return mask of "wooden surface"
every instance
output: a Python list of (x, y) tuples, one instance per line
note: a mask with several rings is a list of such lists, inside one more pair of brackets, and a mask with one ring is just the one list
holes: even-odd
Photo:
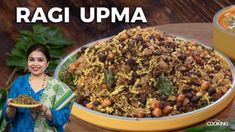
[[(46, 11), (52, 7), (70, 7), (70, 23), (68, 24), (61, 23), (57, 24), (49, 23), (43, 25), (58, 27), (64, 32), (65, 36), (74, 40), (78, 43), (68, 48), (68, 52), (69, 52), (87, 43), (95, 40), (113, 35), (126, 28), (131, 28), (140, 25), (144, 27), (160, 25), (160, 29), (172, 33), (181, 35), (186, 33), (185, 37), (196, 38), (202, 42), (211, 43), (211, 27), (205, 24), (194, 24), (192, 28), (190, 24), (183, 25), (187, 27), (173, 25), (169, 26), (163, 24), (182, 23), (211, 22), (215, 13), (224, 7), (235, 4), (235, 0), (135, 0), (134, 2), (130, 0), (12, 0), (0, 0), (0, 70), (1, 74), (0, 79), (0, 88), (6, 88), (6, 81), (9, 77), (12, 71), (12, 69), (6, 66), (6, 61), (7, 55), (15, 45), (15, 40), (19, 30), (24, 29), (31, 29), (32, 24), (23, 24), (25, 23), (17, 24), (15, 22), (15, 8), (18, 6), (28, 7), (32, 12), (37, 7), (42, 7)], [(95, 23), (85, 24), (79, 20), (79, 8), (83, 6), (87, 7), (91, 6), (96, 7), (100, 6), (109, 7), (116, 7), (120, 8), (129, 6), (132, 12), (135, 7), (142, 7), (146, 15), (148, 22), (147, 24), (138, 23), (132, 24), (125, 24), (121, 22), (111, 24), (107, 21), (105, 21), (100, 24)], [(71, 121), (66, 128), (66, 131), (79, 131), (83, 132), (98, 131), (106, 131), (79, 120), (71, 115)], [(229, 113), (227, 116), (231, 115), (233, 113)], [(224, 118), (230, 118), (225, 115)], [(203, 30), (203, 33), (198, 31)], [(231, 110), (227, 112), (231, 112)]]
[[(157, 27), (162, 31), (172, 34), (186, 38), (188, 38), (192, 40), (199, 41), (205, 44), (212, 46), (212, 34), (213, 32), (211, 23), (192, 23), (190, 24), (170, 24), (158, 26)], [(76, 117), (72, 115), (71, 114), (70, 120), (67, 125), (65, 129), (65, 132), (73, 132), (77, 131), (82, 132), (114, 132), (111, 130), (107, 130), (93, 125), (84, 121), (83, 121)], [(235, 101), (233, 101), (230, 105), (221, 112), (215, 116), (210, 119), (207, 120), (210, 120), (217, 119), (223, 121), (231, 119), (235, 119)], [(202, 125), (206, 123), (206, 121), (204, 121), (200, 123), (193, 126), (195, 126)], [(177, 130), (180, 131), (182, 130)]]

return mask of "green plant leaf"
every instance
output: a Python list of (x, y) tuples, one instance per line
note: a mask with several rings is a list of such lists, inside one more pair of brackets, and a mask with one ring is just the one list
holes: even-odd
[(25, 52), (26, 52), (29, 46), (30, 45), (23, 44), (25, 43), (18, 43), (20, 42), (16, 43), (15, 48), (16, 48)]
[(38, 34), (45, 33), (49, 28), (50, 27), (46, 27), (39, 24), (35, 24), (37, 25), (33, 25), (33, 32), (34, 34)]
[(40, 35), (42, 34), (38, 35), (34, 35), (33, 38), (34, 39), (36, 43), (45, 44), (48, 42), (44, 35)]
[(48, 71), (51, 73), (53, 73), (58, 64), (59, 64), (59, 60), (51, 60), (48, 67)]
[(32, 43), (32, 41), (33, 43), (32, 38), (27, 37), (20, 35), (17, 39), (16, 37), (16, 42), (15, 47), (22, 50), (22, 51), (26, 52), (28, 48)]
[(7, 66), (11, 67), (15, 67), (15, 66), (20, 68), (23, 69), (26, 67), (26, 56), (25, 58), (21, 58), (16, 56), (9, 56), (7, 60)]
[(66, 46), (62, 45), (56, 45), (48, 44), (51, 49), (62, 49)]
[(19, 31), (21, 35), (27, 36), (31, 37), (32, 36), (32, 32), (27, 30), (23, 30)]
[(33, 42), (32, 37), (23, 35), (21, 35), (18, 37), (19, 41), (23, 42), (25, 44), (31, 44)]
[(49, 51), (52, 58), (55, 58), (60, 59), (63, 55), (64, 57), (65, 51), (62, 49), (58, 49), (50, 48), (50, 50)]
[(2, 106), (6, 100), (7, 96), (7, 91), (5, 89), (1, 88), (0, 91), (0, 108), (1, 110)]
[(21, 58), (25, 58), (26, 55), (25, 52), (18, 48), (15, 48), (11, 50), (11, 54), (12, 56), (16, 56)]
[(161, 75), (158, 79), (158, 86), (160, 93), (168, 96), (172, 95), (174, 93), (173, 89), (174, 90), (172, 82), (166, 77), (163, 75)]
[(49, 40), (49, 44), (54, 45), (62, 45), (60, 46), (64, 45), (62, 46), (67, 46), (75, 43), (73, 42), (75, 41), (70, 40), (72, 39), (62, 38), (54, 38), (56, 39), (51, 39)]
[(57, 28), (51, 28), (46, 31), (48, 32), (45, 32), (45, 36), (49, 39), (63, 38), (61, 37), (63, 37), (63, 33)]
[(112, 89), (115, 82), (115, 81), (114, 78), (115, 80), (114, 76), (115, 76), (113, 71), (109, 69), (105, 69), (104, 72), (105, 80), (110, 90), (111, 89)]

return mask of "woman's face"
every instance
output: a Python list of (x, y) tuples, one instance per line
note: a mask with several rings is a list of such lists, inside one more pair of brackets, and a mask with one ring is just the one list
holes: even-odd
[(40, 51), (34, 51), (30, 53), (28, 57), (28, 61), (27, 65), (28, 69), (31, 73), (32, 74), (36, 76), (44, 74), (46, 69), (48, 66), (49, 62), (47, 60), (45, 55)]

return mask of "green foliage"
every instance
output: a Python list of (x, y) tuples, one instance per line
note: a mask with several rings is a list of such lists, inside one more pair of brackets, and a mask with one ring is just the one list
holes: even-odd
[(0, 109), (2, 109), (2, 107), (5, 101), (6, 101), (7, 95), (7, 91), (3, 89), (0, 89)]
[(202, 126), (204, 127), (193, 128), (189, 128), (184, 131), (186, 132), (232, 132), (232, 130), (230, 128), (221, 126)]
[(32, 45), (37, 43), (46, 45), (49, 49), (51, 57), (51, 61), (49, 65), (49, 72), (54, 72), (54, 70), (58, 64), (61, 57), (62, 58), (65, 54), (64, 48), (74, 43), (74, 41), (63, 37), (63, 33), (57, 28), (52, 27), (48, 27), (40, 25), (34, 25), (32, 29), (32, 31), (24, 30), (20, 30), (19, 32), (19, 36), (16, 38), (16, 42), (15, 46), (11, 51), (7, 59), (7, 66), (12, 67), (17, 67), (18, 70), (25, 70), (26, 66), (26, 60), (27, 62), (26, 53), (28, 48)]
[(112, 85), (113, 86), (115, 82), (114, 73), (112, 70), (106, 69), (104, 71), (105, 80), (109, 88), (112, 89)]
[(172, 90), (174, 90), (172, 82), (166, 77), (163, 75), (161, 75), (158, 79), (158, 86), (160, 93), (165, 95), (169, 96), (174, 94), (174, 91)]
[(1, 88), (0, 91), (0, 131), (3, 132), (5, 129), (7, 125), (7, 123), (6, 119), (3, 118), (2, 113), (2, 107), (6, 100), (7, 96), (7, 91)]

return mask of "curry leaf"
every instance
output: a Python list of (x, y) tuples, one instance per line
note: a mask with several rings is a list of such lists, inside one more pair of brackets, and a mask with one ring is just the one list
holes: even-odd
[(24, 69), (25, 66), (26, 68), (26, 57), (24, 58), (19, 57), (15, 56), (9, 56), (8, 60), (7, 61), (7, 66), (11, 66), (9, 67), (15, 66), (19, 67), (23, 69)]
[(173, 90), (174, 90), (172, 82), (166, 77), (163, 75), (161, 75), (158, 80), (158, 84), (160, 93), (165, 95), (169, 96), (175, 93), (174, 92)]
[(62, 33), (58, 28), (50, 28), (50, 30), (49, 28), (45, 34), (46, 38), (50, 39), (51, 38), (61, 38), (63, 34)]
[(23, 44), (25, 43), (18, 43), (20, 42), (16, 43), (15, 48), (16, 48), (25, 52), (26, 52), (29, 46), (30, 45)]
[[(73, 81), (75, 78), (75, 74), (72, 73), (74, 72), (68, 71), (64, 72), (60, 72), (59, 76), (61, 80), (62, 81), (66, 84), (71, 88), (73, 89), (71, 90), (75, 90), (76, 85)], [(67, 74), (64, 74), (65, 73)]]
[(11, 50), (11, 54), (12, 56), (16, 56), (21, 58), (25, 58), (26, 55), (25, 52), (18, 48), (15, 48)]
[(105, 80), (109, 88), (112, 89), (113, 86), (115, 82), (114, 81), (114, 72), (112, 70), (106, 69), (104, 71)]
[(75, 42), (69, 39), (63, 38), (56, 38), (54, 39), (50, 39), (49, 42), (50, 44), (57, 45), (61, 45), (66, 46), (70, 45), (74, 43)]
[(23, 35), (20, 35), (19, 38), (21, 41), (22, 42), (24, 42), (26, 44), (31, 44), (32, 42), (32, 37)]
[(46, 38), (42, 35), (34, 35), (34, 37), (33, 37), (36, 43), (44, 44), (48, 43), (47, 42)]
[(63, 55), (64, 57), (65, 51), (63, 49), (50, 49), (50, 53), (52, 58), (57, 58), (60, 59)]
[(27, 30), (22, 30), (20, 31), (19, 31), (21, 35), (30, 36), (31, 37), (32, 36), (32, 32), (31, 32)]
[(22, 51), (26, 51), (29, 46), (30, 45), (31, 45), (33, 41), (32, 38), (26, 37), (21, 35), (17, 38), (16, 39), (16, 43), (15, 47), (22, 50)]
[(66, 46), (60, 45), (56, 45), (48, 44), (51, 49), (62, 49), (64, 47)]
[(34, 25), (33, 28), (33, 32), (34, 34), (38, 34), (48, 32), (46, 31), (50, 28), (48, 27), (46, 27), (41, 25)]

